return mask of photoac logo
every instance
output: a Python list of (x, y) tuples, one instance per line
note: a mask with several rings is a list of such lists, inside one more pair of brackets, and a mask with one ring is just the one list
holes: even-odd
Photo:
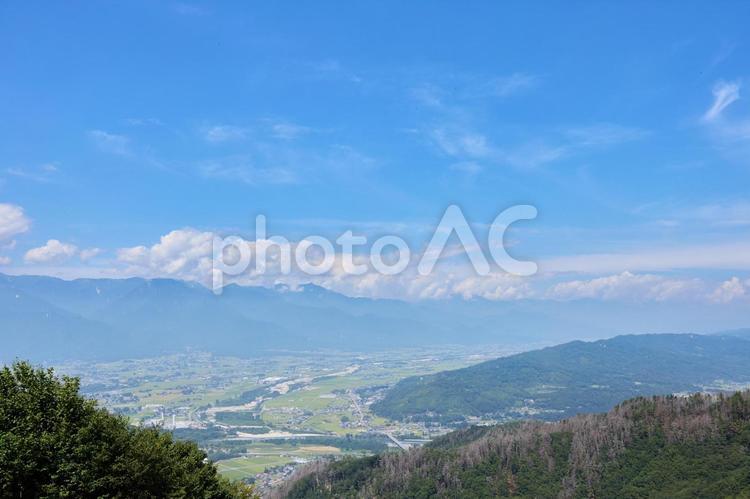
[[(423, 252), (414, 258), (408, 243), (398, 235), (384, 235), (374, 240), (368, 249), (368, 237), (347, 230), (333, 241), (322, 236), (312, 235), (294, 243), (281, 236), (267, 236), (265, 215), (256, 216), (254, 241), (237, 236), (213, 237), (213, 290), (220, 294), (228, 276), (240, 276), (245, 274), (262, 275), (269, 273), (282, 276), (297, 272), (311, 276), (317, 276), (329, 273), (335, 268), (346, 275), (362, 275), (372, 271), (385, 275), (398, 275), (417, 262), (417, 274), (425, 276), (430, 274), (445, 251), (451, 236), (455, 234), (475, 273), (480, 276), (490, 275), (491, 265), (471, 226), (458, 205), (450, 205), (433, 231), (429, 242)], [(515, 205), (501, 212), (489, 226), (486, 246), (494, 263), (503, 271), (516, 276), (532, 276), (538, 271), (536, 262), (518, 260), (509, 255), (505, 246), (505, 234), (510, 226), (517, 221), (536, 219), (537, 208), (530, 205)]]

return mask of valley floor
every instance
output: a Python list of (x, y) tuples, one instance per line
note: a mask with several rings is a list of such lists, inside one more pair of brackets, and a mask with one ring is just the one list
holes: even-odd
[(438, 424), (402, 423), (375, 416), (369, 406), (381, 398), (386, 388), (405, 377), (464, 367), (515, 352), (507, 347), (485, 347), (479, 348), (431, 348), (360, 354), (328, 352), (285, 353), (248, 359), (215, 356), (200, 352), (105, 363), (72, 363), (54, 366), (58, 373), (79, 376), (84, 394), (97, 400), (110, 411), (126, 415), (133, 424), (158, 425), (174, 432), (176, 436), (196, 441), (218, 465), (220, 472), (230, 478), (256, 482), (264, 490), (288, 477), (298, 465), (326, 456), (367, 455), (389, 447), (408, 447), (421, 444), (452, 429)]

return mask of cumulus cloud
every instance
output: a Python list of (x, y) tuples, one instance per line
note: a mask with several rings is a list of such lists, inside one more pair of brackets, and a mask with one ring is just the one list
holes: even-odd
[[(331, 268), (323, 274), (313, 275), (302, 271), (295, 261), (295, 254), (298, 248), (308, 246), (306, 241), (284, 242), (280, 245), (269, 240), (242, 240), (252, 258), (246, 271), (237, 276), (225, 276), (224, 284), (230, 283), (271, 287), (282, 283), (294, 289), (303, 284), (312, 283), (347, 295), (380, 298), (417, 299), (435, 299), (459, 296), (467, 299), (479, 297), (494, 300), (504, 300), (525, 298), (534, 295), (528, 282), (501, 272), (479, 278), (468, 265), (452, 264), (440, 265), (428, 276), (419, 275), (416, 268), (417, 258), (411, 259), (414, 264), (398, 275), (387, 275), (378, 273), (369, 265), (363, 274), (356, 275), (346, 272), (343, 255), (339, 252), (334, 256)], [(149, 277), (168, 277), (201, 282), (210, 287), (213, 283), (213, 233), (189, 228), (173, 231), (162, 237), (156, 245), (124, 248), (117, 251), (117, 261), (124, 266), (122, 274)], [(256, 266), (255, 256), (261, 247), (267, 250), (266, 268), (260, 272)], [(289, 254), (291, 261), (290, 272), (283, 272), (283, 254)], [(366, 264), (369, 260), (365, 255), (354, 255), (353, 260), (356, 265)]]
[(732, 278), (721, 283), (710, 295), (711, 300), (717, 303), (728, 303), (745, 296), (746, 292), (746, 287), (749, 283), (747, 281), (744, 283), (737, 277), (732, 277)]
[[(221, 283), (271, 287), (282, 284), (294, 289), (308, 282), (351, 296), (413, 300), (458, 297), (466, 299), (511, 300), (534, 298), (564, 300), (587, 298), (602, 300), (646, 301), (701, 300), (727, 301), (739, 283), (731, 281), (712, 297), (706, 283), (698, 279), (678, 278), (652, 273), (625, 272), (588, 279), (578, 279), (549, 284), (555, 273), (528, 278), (517, 277), (498, 270), (480, 277), (469, 264), (463, 252), (454, 253), (455, 248), (449, 247), (430, 275), (420, 275), (416, 268), (423, 254), (412, 254), (408, 265), (400, 274), (388, 275), (376, 271), (366, 253), (342, 254), (339, 245), (329, 269), (318, 276), (305, 272), (296, 263), (295, 255), (300, 247), (308, 248), (306, 241), (282, 241), (240, 239), (249, 257), (248, 267), (238, 275), (223, 275)], [(167, 277), (200, 282), (209, 287), (214, 285), (218, 270), (214, 268), (213, 255), (214, 233), (187, 228), (166, 233), (154, 246), (142, 245), (119, 249), (116, 254), (122, 274), (146, 277)], [(259, 270), (255, 259), (260, 249), (268, 251), (265, 269)], [(348, 271), (345, 263), (350, 257), (355, 266), (365, 266), (358, 275)], [(284, 270), (284, 255), (289, 255), (289, 271)]]
[[(515, 300), (533, 297), (534, 293), (530, 281), (499, 271), (483, 276), (477, 275), (468, 263), (457, 261), (442, 261), (427, 275), (418, 274), (417, 265), (422, 255), (412, 255), (411, 263), (401, 273), (394, 275), (381, 274), (369, 265), (366, 272), (361, 275), (353, 275), (344, 271), (339, 255), (331, 272), (315, 277), (312, 282), (328, 289), (351, 296), (375, 298), (387, 298), (408, 300), (439, 299), (458, 297), (465, 299), (481, 298), (489, 300)], [(361, 256), (355, 263), (367, 265), (367, 257)], [(311, 278), (304, 276), (295, 276), (303, 282)]]
[(61, 242), (55, 239), (51, 239), (43, 246), (29, 250), (25, 253), (24, 258), (25, 262), (32, 264), (47, 263), (60, 263), (69, 259), (78, 253), (78, 249), (75, 245)]
[(653, 274), (635, 274), (626, 271), (619, 274), (595, 278), (587, 280), (574, 280), (556, 284), (548, 292), (548, 297), (561, 300), (566, 300), (588, 298), (608, 300), (656, 301), (662, 301), (679, 298), (690, 298), (696, 296), (696, 291), (701, 289), (701, 281), (694, 279), (675, 279)]
[(727, 107), (740, 98), (740, 84), (737, 82), (732, 82), (719, 81), (715, 85), (712, 91), (714, 98), (714, 100), (710, 108), (704, 114), (703, 119), (708, 122), (715, 121)]
[[(319, 275), (304, 272), (294, 259), (299, 248), (310, 248), (306, 241), (239, 240), (249, 253), (248, 267), (238, 275), (223, 275), (222, 283), (271, 287), (282, 284), (294, 289), (308, 282), (351, 296), (413, 300), (458, 297), (466, 299), (513, 300), (533, 298), (563, 300), (583, 299), (636, 301), (701, 300), (725, 303), (743, 295), (750, 283), (734, 278), (714, 289), (701, 279), (675, 277), (656, 273), (621, 272), (587, 279), (576, 279), (559, 282), (559, 273), (546, 273), (530, 278), (515, 277), (499, 270), (480, 277), (469, 264), (464, 252), (452, 247), (447, 248), (438, 264), (429, 275), (419, 275), (417, 265), (423, 255), (414, 253), (404, 271), (393, 276), (376, 272), (367, 253), (342, 254), (340, 246), (334, 245), (338, 250), (333, 257), (331, 267)], [(214, 268), (213, 255), (214, 232), (186, 228), (165, 233), (156, 244), (127, 247), (116, 250), (116, 267), (120, 275), (148, 277), (166, 277), (199, 282), (209, 287), (215, 284), (218, 270)], [(32, 260), (45, 261), (47, 254), (60, 253), (69, 255), (77, 253), (75, 248), (59, 251), (63, 243), (52, 240), (45, 247), (32, 250)], [(268, 249), (267, 265), (263, 271), (257, 268), (255, 259), (260, 249)], [(355, 265), (364, 265), (364, 270), (357, 274), (349, 272), (345, 263), (350, 257)], [(284, 271), (284, 253), (289, 255), (290, 272)], [(91, 248), (77, 252), (83, 260), (86, 253), (95, 249)]]
[(9, 265), (12, 261), (10, 257), (4, 256), (0, 256), (0, 265)]
[(13, 244), (12, 238), (17, 235), (28, 231), (31, 225), (31, 220), (26, 216), (22, 207), (16, 205), (5, 203), (0, 203), (0, 243), (7, 244)]
[(213, 233), (189, 229), (175, 230), (161, 237), (159, 243), (149, 246), (140, 246), (118, 249), (117, 254), (117, 260), (127, 266), (127, 272), (148, 277), (171, 277), (199, 281), (208, 284), (210, 279), (212, 264), (211, 258)]
[(80, 251), (79, 257), (81, 261), (86, 262), (91, 260), (103, 252), (100, 248), (87, 248)]

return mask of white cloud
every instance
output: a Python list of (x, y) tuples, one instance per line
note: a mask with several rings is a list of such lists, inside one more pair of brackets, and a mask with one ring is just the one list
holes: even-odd
[(570, 154), (570, 147), (567, 145), (552, 145), (541, 142), (531, 142), (517, 146), (511, 150), (507, 151), (501, 159), (503, 163), (508, 164), (514, 167), (524, 169), (534, 169), (559, 160), (564, 158)]
[(653, 301), (662, 301), (679, 298), (690, 298), (695, 297), (697, 291), (701, 289), (701, 281), (694, 279), (674, 279), (663, 276), (651, 274), (635, 274), (626, 271), (619, 274), (596, 278), (588, 280), (576, 280), (559, 283), (553, 286), (547, 293), (548, 297), (555, 299), (564, 300), (588, 298), (608, 300)]
[(493, 79), (478, 87), (478, 95), (486, 95), (500, 97), (506, 97), (535, 86), (539, 80), (536, 76), (525, 73), (517, 72), (507, 76), (498, 77)]
[(658, 202), (645, 204), (635, 208), (632, 212), (638, 215), (643, 215), (655, 218), (660, 225), (674, 227), (682, 225), (693, 225), (698, 224), (719, 227), (733, 227), (750, 225), (750, 200), (744, 199), (735, 199), (713, 202), (696, 206), (695, 202), (667, 203)]
[(735, 226), (750, 225), (750, 202), (746, 201), (735, 201), (737, 202), (722, 204), (711, 204), (700, 206), (687, 213), (693, 218), (697, 220), (723, 226)]
[(5, 203), (0, 203), (0, 243), (13, 244), (12, 237), (28, 231), (31, 225), (31, 220), (26, 216), (22, 207), (16, 205)]
[(750, 120), (747, 115), (730, 117), (726, 116), (726, 110), (729, 106), (740, 98), (740, 83), (718, 82), (714, 88), (714, 102), (704, 115), (703, 120), (710, 137), (715, 144), (717, 150), (730, 161), (747, 166), (750, 155)]
[(130, 139), (126, 136), (114, 134), (100, 130), (92, 130), (88, 132), (89, 137), (95, 142), (99, 149), (105, 152), (118, 155), (127, 156), (131, 154), (130, 143)]
[(467, 158), (480, 159), (487, 158), (495, 154), (487, 139), (484, 135), (468, 131), (442, 128), (437, 128), (430, 133), (431, 137), (439, 148), (448, 155), (460, 158)]
[(708, 122), (715, 121), (727, 107), (740, 98), (740, 84), (737, 82), (732, 82), (719, 81), (715, 85), (712, 91), (714, 97), (714, 101), (710, 108), (704, 114), (703, 119)]
[(437, 86), (432, 84), (424, 84), (411, 89), (410, 93), (413, 98), (420, 103), (426, 106), (434, 108), (443, 108), (443, 101), (445, 97), (445, 92)]
[(312, 129), (308, 127), (287, 122), (279, 122), (271, 124), (271, 134), (276, 138), (286, 140), (291, 140), (308, 133), (312, 131)]
[(87, 262), (99, 255), (103, 251), (99, 248), (87, 248), (81, 250), (79, 255), (80, 261)]
[(148, 248), (142, 245), (137, 247), (124, 248), (117, 250), (117, 259), (121, 262), (133, 265), (148, 265)]
[(10, 257), (4, 256), (0, 256), (0, 265), (9, 265), (12, 261)]
[(199, 170), (204, 177), (241, 182), (249, 185), (272, 184), (288, 184), (297, 182), (298, 178), (296, 174), (288, 169), (277, 167), (264, 167), (256, 166), (253, 159), (243, 156), (233, 156), (204, 162)]
[(160, 242), (150, 247), (142, 246), (123, 248), (117, 251), (117, 260), (127, 265), (127, 272), (149, 277), (172, 277), (189, 280), (195, 280), (208, 283), (210, 279), (213, 233), (189, 229), (175, 230), (161, 237)]
[(60, 242), (59, 240), (51, 239), (43, 246), (29, 250), (24, 254), (24, 260), (28, 263), (34, 264), (43, 263), (60, 263), (69, 259), (78, 253), (78, 248), (74, 245)]
[[(344, 271), (343, 256), (336, 253), (332, 269), (321, 275), (310, 275), (297, 268), (293, 256), (300, 243), (292, 241), (283, 246), (292, 254), (292, 270), (289, 274), (281, 272), (280, 252), (267, 241), (246, 241), (253, 256), (259, 246), (271, 246), (266, 272), (258, 272), (252, 259), (246, 272), (238, 276), (226, 276), (226, 283), (271, 287), (282, 283), (294, 289), (308, 282), (351, 296), (413, 300), (459, 297), (464, 299), (481, 298), (489, 300), (514, 300), (532, 298), (563, 300), (585, 299), (631, 301), (705, 300), (726, 303), (746, 295), (750, 283), (733, 278), (714, 289), (700, 279), (659, 274), (622, 271), (616, 274), (557, 282), (559, 275), (547, 273), (531, 278), (521, 278), (499, 271), (479, 277), (465, 260), (465, 254), (452, 247), (447, 250), (436, 267), (429, 275), (420, 275), (416, 268), (422, 254), (412, 254), (411, 264), (399, 275), (386, 275), (375, 272), (365, 255), (357, 254), (353, 257), (356, 264), (365, 264), (367, 270), (359, 276)], [(169, 232), (151, 246), (143, 245), (118, 249), (115, 268), (90, 267), (91, 272), (112, 276), (166, 277), (200, 282), (211, 287), (213, 271), (213, 233), (189, 228)], [(79, 251), (72, 245), (50, 240), (45, 246), (28, 251), (25, 258), (28, 263), (60, 262), (77, 254), (84, 260), (98, 249), (90, 248)]]
[(544, 140), (533, 140), (510, 145), (502, 145), (495, 143), (486, 135), (464, 127), (452, 126), (437, 127), (427, 132), (427, 136), (443, 153), (456, 159), (460, 162), (468, 162), (474, 160), (480, 160), (499, 165), (507, 165), (521, 169), (532, 169), (597, 148), (608, 147), (639, 139), (648, 135), (647, 131), (638, 128), (606, 123), (582, 127), (569, 128), (558, 132), (554, 137)]
[(197, 165), (199, 174), (205, 177), (240, 182), (250, 185), (277, 184), (288, 184), (315, 181), (336, 182), (363, 182), (365, 174), (377, 166), (377, 162), (372, 158), (347, 145), (336, 144), (325, 148), (298, 148), (275, 141), (271, 143), (251, 143), (252, 153), (222, 157), (201, 162)]
[[(364, 275), (354, 275), (344, 272), (342, 254), (336, 254), (334, 265), (330, 272), (317, 276), (304, 273), (293, 263), (291, 274), (281, 273), (281, 261), (278, 250), (267, 241), (247, 241), (252, 255), (256, 254), (256, 248), (262, 245), (270, 247), (266, 272), (256, 272), (254, 259), (246, 272), (239, 276), (226, 276), (227, 282), (270, 287), (281, 283), (294, 288), (309, 282), (352, 296), (406, 299), (436, 299), (457, 296), (468, 299), (478, 297), (493, 300), (506, 300), (530, 297), (533, 293), (528, 282), (501, 272), (483, 277), (477, 277), (467, 265), (446, 263), (438, 265), (432, 274), (423, 277), (416, 272), (416, 259), (412, 260), (414, 264), (401, 274), (391, 276), (377, 273), (370, 266)], [(189, 228), (170, 232), (161, 238), (159, 243), (149, 247), (143, 245), (117, 250), (117, 260), (125, 267), (120, 271), (124, 275), (136, 275), (146, 277), (167, 277), (197, 281), (209, 286), (212, 281), (212, 271), (213, 233)], [(293, 254), (300, 242), (290, 242), (284, 246)], [(354, 257), (356, 264), (366, 263), (365, 257), (358, 255)]]
[(201, 131), (204, 139), (209, 142), (214, 143), (219, 143), (240, 140), (246, 138), (249, 133), (249, 129), (231, 125), (216, 125), (204, 128)]
[[(401, 273), (396, 275), (386, 275), (378, 273), (369, 264), (365, 256), (355, 257), (355, 263), (367, 265), (368, 271), (361, 275), (352, 275), (345, 272), (339, 255), (331, 272), (311, 279), (315, 284), (349, 296), (410, 300), (439, 299), (458, 297), (465, 299), (481, 298), (489, 300), (513, 300), (533, 297), (534, 293), (529, 280), (511, 275), (504, 272), (495, 272), (485, 276), (478, 276), (469, 265), (462, 261), (455, 261), (445, 255), (446, 259), (440, 261), (429, 275), (418, 274), (417, 267), (421, 255), (413, 254), (410, 265)], [(311, 281), (310, 277), (303, 275), (291, 276), (301, 282)]]
[(480, 77), (475, 75), (459, 74), (452, 74), (447, 78), (443, 75), (434, 75), (434, 80), (440, 80), (440, 83), (422, 83), (410, 88), (410, 96), (420, 103), (433, 109), (453, 112), (460, 111), (457, 102), (476, 99), (506, 98), (532, 88), (540, 82), (538, 77), (527, 73), (517, 72), (511, 74), (492, 78)]
[[(255, 136), (273, 137), (277, 139), (290, 140), (294, 139), (302, 135), (312, 132), (312, 128), (294, 123), (283, 121), (262, 120), (265, 124), (256, 130)], [(250, 138), (253, 131), (251, 128), (231, 125), (214, 125), (201, 129), (201, 134), (206, 141), (213, 143), (220, 143), (232, 141), (236, 141)]]
[(629, 271), (666, 271), (680, 269), (735, 269), (750, 270), (750, 241), (732, 243), (707, 245), (685, 245), (677, 247), (656, 248), (639, 251), (615, 253), (595, 253), (549, 258), (539, 262), (540, 272), (568, 272), (601, 273)]
[(565, 134), (570, 140), (573, 146), (578, 147), (598, 147), (614, 145), (640, 139), (648, 135), (648, 132), (642, 129), (609, 123), (599, 123), (594, 125), (579, 127), (574, 127), (566, 129)]
[[(736, 246), (727, 246), (714, 253), (718, 248), (685, 248), (678, 254), (669, 251), (629, 255), (602, 255), (598, 258), (580, 254), (575, 261), (558, 261), (557, 269), (600, 272), (604, 269), (615, 269), (618, 274), (557, 283), (545, 291), (545, 279), (552, 275), (548, 264), (545, 273), (535, 278), (519, 278), (501, 272), (479, 277), (463, 259), (463, 252), (453, 257), (451, 251), (447, 252), (430, 275), (422, 276), (415, 271), (420, 255), (412, 254), (412, 263), (403, 273), (393, 276), (376, 273), (371, 267), (362, 275), (352, 275), (343, 271), (342, 258), (338, 253), (333, 270), (320, 276), (312, 276), (299, 271), (292, 263), (292, 272), (287, 275), (281, 273), (279, 256), (270, 259), (266, 273), (256, 273), (253, 262), (247, 272), (229, 280), (240, 284), (270, 286), (281, 283), (294, 287), (308, 281), (347, 295), (381, 298), (414, 299), (458, 297), (497, 300), (528, 298), (536, 296), (562, 300), (584, 298), (611, 300), (660, 301), (680, 299), (705, 299), (708, 293), (704, 281), (692, 278), (677, 278), (651, 273), (638, 273), (622, 270), (623, 266), (641, 261), (645, 266), (674, 268), (678, 267), (691, 268), (710, 263), (717, 266), (737, 265), (730, 257), (744, 254), (750, 269), (750, 252), (740, 252)], [(189, 228), (170, 232), (155, 245), (124, 248), (117, 252), (118, 261), (126, 265), (125, 274), (130, 275), (171, 277), (198, 281), (207, 285), (211, 282), (212, 260), (212, 233)], [(247, 241), (253, 255), (261, 242)], [(298, 243), (290, 242), (287, 247), (293, 252)], [(585, 264), (582, 270), (578, 264)]]
[(58, 171), (58, 167), (53, 163), (47, 163), (35, 168), (21, 168), (15, 167), (7, 168), (6, 171), (8, 175), (33, 181), (43, 183), (51, 182), (54, 176)]
[(743, 284), (738, 277), (732, 277), (732, 278), (720, 284), (710, 295), (711, 300), (718, 303), (728, 303), (737, 299), (744, 297), (746, 293), (745, 285), (747, 285), (747, 282)]

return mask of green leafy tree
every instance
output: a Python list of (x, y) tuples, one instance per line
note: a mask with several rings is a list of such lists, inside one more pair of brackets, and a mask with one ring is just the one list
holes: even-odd
[(0, 371), (0, 497), (123, 497), (148, 498), (152, 497), (247, 498), (257, 497), (251, 487), (224, 479), (193, 442), (175, 441), (171, 434), (155, 428), (137, 428), (130, 426), (124, 417), (113, 415), (79, 394), (79, 379), (70, 377), (57, 378), (52, 369), (36, 369), (26, 362), (18, 362)]

